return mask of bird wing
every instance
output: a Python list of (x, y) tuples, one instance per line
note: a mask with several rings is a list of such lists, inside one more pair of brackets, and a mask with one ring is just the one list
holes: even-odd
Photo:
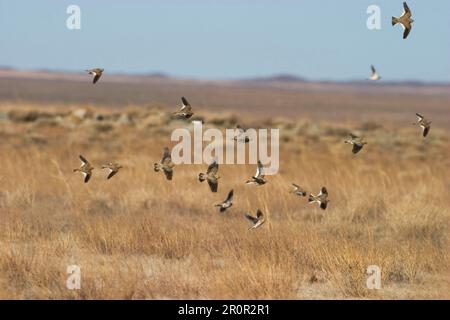
[(110, 168), (110, 172), (108, 176), (107, 177), (108, 180), (114, 176), (118, 171), (112, 170)]
[(233, 199), (234, 194), (234, 190), (232, 189), (228, 194), (228, 195), (225, 201), (223, 202), (227, 203), (231, 203), (231, 202)]
[(327, 202), (320, 202), (320, 208), (324, 210), (327, 208)]
[(173, 170), (172, 168), (164, 167), (163, 166), (163, 171), (167, 179), (168, 180), (172, 180), (173, 174)]
[(212, 192), (217, 192), (218, 188), (218, 183), (217, 179), (213, 178), (208, 178), (207, 181), (210, 188)]
[(421, 114), (417, 113), (416, 112), (416, 116), (417, 116), (419, 121), (423, 119), (424, 118)]
[(376, 74), (376, 70), (374, 66), (372, 64), (371, 67), (372, 75), (375, 75)]
[(263, 173), (263, 166), (260, 160), (258, 160), (256, 173), (255, 177), (258, 178), (258, 177), (262, 177), (264, 176)]
[(91, 176), (91, 173), (82, 172), (82, 173), (84, 177), (84, 183), (86, 183), (90, 180)]
[(411, 26), (410, 22), (402, 22), (402, 26), (404, 26), (403, 40), (404, 38), (405, 40), (408, 36), (412, 28), (412, 24)]
[(89, 164), (89, 162), (85, 159), (87, 158), (85, 158), (81, 155), (79, 155), (80, 161), (81, 159), (81, 164), (84, 165)]
[(208, 166), (207, 173), (208, 174), (217, 174), (218, 170), (218, 164), (216, 160), (215, 160)]
[(257, 209), (257, 215), (256, 215), (258, 219), (258, 220), (262, 218), (263, 218), (264, 215), (263, 214), (261, 210), (259, 209)]
[(430, 126), (429, 124), (427, 125), (422, 126), (423, 131), (423, 135), (425, 138), (428, 134), (430, 130)]
[(319, 197), (320, 195), (324, 195), (328, 196), (328, 192), (326, 188), (327, 187), (322, 187), (321, 192), (320, 190)]
[(171, 161), (171, 154), (169, 148), (165, 147), (164, 150), (163, 156), (161, 162), (163, 164), (169, 164)]
[(191, 106), (185, 97), (183, 97), (181, 98), (182, 102), (182, 106), (180, 110), (181, 111), (191, 111)]
[(255, 224), (258, 222), (258, 219), (254, 217), (247, 213), (246, 215), (245, 213), (245, 217), (250, 221)]
[(412, 14), (406, 2), (403, 2), (404, 11), (402, 17), (405, 16), (409, 18), (410, 18)]
[(100, 79), (101, 75), (101, 73), (98, 73), (94, 71), (93, 74), (94, 74), (93, 83), (94, 84)]
[(363, 148), (363, 145), (359, 143), (354, 143), (353, 146), (352, 151), (355, 155), (356, 154)]

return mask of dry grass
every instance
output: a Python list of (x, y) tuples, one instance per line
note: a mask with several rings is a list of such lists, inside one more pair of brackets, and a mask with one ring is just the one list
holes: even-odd
[[(82, 120), (57, 107), (39, 108), (37, 115), (26, 110), (36, 110), (34, 105), (2, 105), (0, 109), (0, 299), (197, 299), (301, 299), (340, 298), (398, 299), (403, 298), (449, 298), (448, 250), (450, 169), (448, 132), (435, 130), (424, 141), (413, 126), (400, 129), (375, 124), (357, 125), (370, 143), (358, 156), (353, 156), (342, 138), (350, 127), (285, 120), (267, 120), (260, 125), (282, 128), (281, 167), (278, 175), (268, 177), (268, 185), (256, 188), (245, 186), (244, 181), (254, 172), (254, 166), (222, 165), (219, 192), (215, 195), (195, 178), (206, 166), (186, 165), (176, 167), (172, 183), (152, 170), (152, 163), (160, 159), (162, 148), (170, 143), (170, 131), (181, 124), (157, 109), (131, 108), (112, 115), (108, 110), (95, 109)], [(323, 184), (328, 187), (331, 200), (329, 209), (324, 212), (287, 192), (291, 182), (297, 182), (315, 194)], [(84, 185), (80, 176), (71, 170), (79, 165), (77, 157), (81, 152), (97, 167), (91, 181)], [(259, 207), (269, 216), (269, 222), (253, 232), (247, 232), (248, 223), (242, 216), (247, 211), (253, 212)], [(80, 265), (82, 274), (81, 290), (70, 291), (66, 287), (66, 267), (72, 264)], [(382, 290), (366, 289), (366, 267), (376, 264), (382, 268)], [(108, 182), (98, 167), (106, 161), (118, 161), (126, 167)], [(223, 200), (232, 187), (235, 191), (235, 204), (226, 214), (220, 215), (212, 205)], [(222, 128), (234, 125), (237, 117), (205, 113), (205, 120)], [(104, 114), (104, 120), (95, 120), (95, 114)]]

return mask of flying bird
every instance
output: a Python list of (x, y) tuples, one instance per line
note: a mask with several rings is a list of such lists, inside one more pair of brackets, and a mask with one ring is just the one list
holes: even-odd
[(430, 130), (431, 126), (431, 121), (430, 121), (422, 116), (421, 114), (417, 113), (416, 114), (417, 118), (417, 122), (412, 124), (417, 125), (419, 125), (422, 129), (423, 133), (423, 137), (426, 137), (428, 134)]
[(174, 112), (173, 115), (175, 115), (177, 117), (187, 119), (191, 118), (194, 113), (192, 112), (192, 108), (191, 106), (185, 97), (183, 97), (181, 98), (182, 102), (182, 105), (179, 111)]
[(233, 189), (230, 191), (229, 192), (227, 198), (221, 203), (220, 204), (216, 204), (215, 207), (219, 207), (220, 212), (224, 212), (233, 205), (232, 203), (233, 197), (233, 193), (234, 195)]
[(263, 166), (260, 160), (258, 160), (256, 173), (255, 176), (252, 176), (251, 179), (246, 181), (246, 184), (254, 184), (260, 186), (260, 185), (264, 185), (267, 181), (264, 177), (263, 170)]
[(93, 75), (93, 84), (95, 84), (100, 78), (101, 77), (104, 70), (103, 68), (92, 68), (94, 69), (89, 69), (85, 71), (92, 75)]
[(305, 190), (296, 184), (294, 183), (292, 183), (292, 190), (289, 192), (298, 196), (305, 197), (307, 194)]
[(163, 171), (167, 179), (168, 180), (172, 180), (173, 174), (173, 169), (174, 165), (171, 159), (171, 155), (170, 151), (168, 147), (165, 147), (162, 159), (159, 163), (154, 163), (154, 171), (157, 172), (161, 170)]
[(80, 161), (81, 159), (81, 164), (80, 168), (74, 169), (73, 172), (77, 172), (78, 171), (82, 173), (84, 178), (84, 183), (87, 183), (91, 177), (92, 175), (92, 170), (95, 168), (81, 155), (79, 155)]
[(353, 154), (357, 154), (367, 143), (368, 142), (362, 141), (364, 140), (360, 137), (356, 135), (350, 133), (349, 138), (346, 140), (344, 142), (353, 146), (352, 150)]
[(329, 201), (328, 198), (328, 193), (326, 187), (322, 187), (318, 195), (315, 196), (311, 194), (309, 196), (309, 203), (312, 203), (317, 202), (319, 205), (321, 209), (325, 210)]
[(373, 81), (377, 81), (381, 79), (381, 78), (377, 72), (374, 66), (372, 64), (371, 67), (371, 77), (370, 75), (369, 80)]
[(404, 30), (403, 36), (403, 40), (407, 38), (411, 30), (414, 20), (411, 18), (412, 14), (406, 2), (403, 2), (404, 11), (401, 17), (397, 18), (398, 17), (392, 17), (392, 26), (394, 26), (398, 23), (400, 23)]
[(252, 222), (254, 224), (247, 230), (250, 230), (258, 228), (266, 222), (266, 221), (265, 217), (260, 209), (257, 209), (256, 217), (254, 217), (248, 213), (245, 214), (245, 216), (248, 220)]
[(236, 127), (236, 128), (238, 131), (234, 138), (235, 141), (240, 142), (248, 143), (250, 140), (246, 132), (248, 130), (242, 127), (238, 124)]
[(107, 164), (102, 166), (102, 169), (108, 169), (108, 174), (107, 178), (108, 180), (118, 173), (118, 171), (123, 167), (117, 163), (113, 163), (111, 162)]
[(219, 166), (216, 160), (214, 160), (208, 167), (207, 172), (205, 173), (200, 173), (198, 178), (200, 182), (207, 180), (209, 186), (212, 192), (217, 192), (218, 188), (218, 179), (221, 177), (217, 175), (219, 167)]

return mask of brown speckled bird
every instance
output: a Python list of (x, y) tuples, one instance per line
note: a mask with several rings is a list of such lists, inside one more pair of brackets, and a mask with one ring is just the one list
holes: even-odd
[(163, 171), (167, 179), (168, 180), (172, 180), (173, 174), (173, 167), (175, 166), (172, 162), (171, 158), (171, 154), (169, 148), (165, 146), (163, 156), (160, 162), (161, 163), (154, 163), (154, 171), (158, 173), (161, 169)]
[(218, 165), (217, 161), (214, 160), (208, 167), (207, 172), (205, 173), (200, 173), (198, 178), (200, 182), (207, 180), (209, 186), (212, 192), (217, 192), (218, 188), (218, 180), (220, 177), (218, 174), (219, 165)]
[(412, 23), (415, 21), (411, 18), (412, 14), (411, 11), (408, 6), (406, 2), (403, 2), (404, 11), (402, 15), (398, 18), (396, 17), (392, 17), (392, 26), (394, 26), (398, 23), (403, 27), (404, 31), (403, 35), (403, 39), (407, 38), (412, 28)]
[(84, 178), (84, 183), (87, 183), (90, 179), (92, 175), (92, 170), (95, 168), (81, 155), (79, 155), (80, 161), (81, 161), (81, 165), (80, 168), (74, 169), (73, 172), (81, 172)]
[(104, 71), (104, 69), (102, 68), (92, 68), (94, 69), (89, 69), (85, 71), (92, 75), (93, 75), (93, 84), (94, 84), (99, 80), (102, 75)]
[(111, 162), (107, 164), (102, 166), (102, 169), (108, 169), (108, 174), (107, 178), (108, 180), (118, 173), (118, 171), (123, 167), (117, 163), (113, 163)]

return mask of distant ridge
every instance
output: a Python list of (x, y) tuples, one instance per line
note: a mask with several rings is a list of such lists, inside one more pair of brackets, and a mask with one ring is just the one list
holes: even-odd
[(292, 83), (305, 82), (309, 82), (304, 78), (289, 74), (277, 74), (279, 75), (275, 75), (266, 77), (260, 77), (248, 79), (244, 79), (244, 81), (265, 82), (279, 82)]
[[(385, 79), (376, 83), (363, 79), (353, 79), (341, 81), (323, 80), (311, 80), (298, 76), (290, 74), (276, 74), (271, 76), (229, 80), (204, 80), (192, 78), (181, 78), (173, 77), (163, 72), (152, 72), (136, 74), (131, 73), (117, 72), (110, 73), (106, 70), (104, 75), (108, 75), (102, 82), (125, 82), (136, 83), (145, 80), (152, 81), (205, 83), (221, 85), (270, 86), (292, 88), (311, 85), (338, 86), (350, 86), (362, 88), (378, 87), (382, 88), (389, 87), (407, 87), (411, 88), (430, 87), (437, 87), (442, 88), (450, 86), (450, 83), (442, 82), (425, 82), (416, 80), (394, 81), (390, 81)], [(86, 76), (83, 70), (77, 71), (52, 70), (50, 69), (28, 70), (17, 69), (7, 66), (0, 66), (0, 78), (29, 79), (51, 80), (58, 79), (66, 81), (86, 81)]]

